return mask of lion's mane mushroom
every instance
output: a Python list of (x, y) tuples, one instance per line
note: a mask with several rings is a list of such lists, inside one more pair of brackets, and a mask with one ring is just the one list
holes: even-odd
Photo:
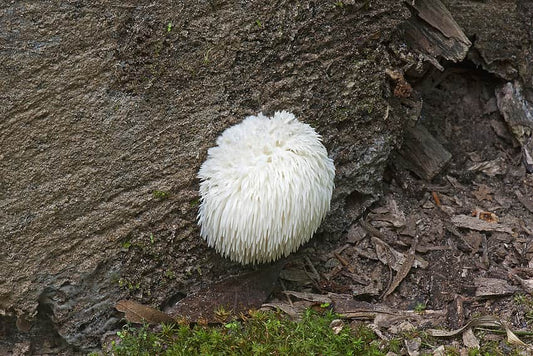
[(218, 137), (216, 146), (209, 149), (206, 161), (202, 165), (199, 171), (201, 197), (198, 218), (202, 237), (222, 255), (243, 264), (270, 262), (295, 251), (312, 237), (329, 210), (334, 183), (335, 168), (332, 159), (328, 158), (326, 149), (321, 142), (321, 138), (312, 127), (297, 120), (294, 115), (286, 111), (280, 111), (270, 118), (261, 114), (245, 118), (241, 123), (228, 128)]

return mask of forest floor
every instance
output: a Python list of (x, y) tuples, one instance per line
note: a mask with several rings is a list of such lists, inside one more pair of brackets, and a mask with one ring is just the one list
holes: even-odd
[[(280, 274), (287, 288), (322, 294), (329, 294), (334, 302), (343, 300), (342, 296), (353, 296), (355, 301), (338, 307), (336, 311), (354, 318), (369, 320), (384, 339), (406, 330), (434, 328), (449, 330), (459, 329), (468, 323), (488, 325), (507, 325), (510, 329), (528, 334), (533, 323), (533, 243), (533, 175), (526, 173), (520, 148), (513, 139), (497, 107), (495, 88), (501, 84), (487, 73), (463, 68), (451, 68), (419, 85), (425, 103), (420, 122), (453, 156), (440, 175), (428, 183), (393, 163), (385, 179), (384, 197), (362, 218), (354, 223), (341, 242), (324, 255), (324, 249), (309, 248), (309, 259), (286, 267)], [(485, 341), (505, 340), (505, 334), (467, 333), (463, 332), (463, 342), (459, 338), (443, 341), (465, 347), (475, 346), (481, 336)]]

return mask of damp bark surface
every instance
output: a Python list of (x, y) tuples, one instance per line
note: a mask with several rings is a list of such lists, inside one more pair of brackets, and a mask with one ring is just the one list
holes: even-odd
[[(114, 334), (123, 321), (113, 305), (127, 297), (162, 309), (214, 280), (251, 270), (221, 258), (201, 240), (196, 222), (198, 199), (196, 173), (220, 132), (251, 114), (288, 110), (320, 132), (337, 170), (331, 211), (316, 238), (298, 252), (324, 264), (328, 253), (345, 243), (354, 220), (383, 195), (382, 182), (390, 153), (401, 144), (403, 129), (414, 125), (420, 113), (423, 89), (395, 92), (399, 82), (386, 74), (386, 70), (415, 71), (427, 77), (431, 63), (404, 41), (402, 24), (413, 14), (407, 6), (397, 1), (302, 2), (280, 1), (268, 6), (262, 2), (126, 2), (76, 1), (59, 3), (20, 1), (0, 4), (0, 211), (0, 233), (5, 241), (0, 253), (0, 351), (21, 353), (56, 352), (72, 353), (100, 349), (107, 335)], [(508, 62), (489, 56), (497, 44), (481, 46), (488, 36), (478, 17), (486, 16), (477, 7), (488, 7), (498, 15), (498, 1), (467, 2), (472, 11), (461, 11), (464, 2), (446, 1), (446, 5), (482, 56), (493, 81), (520, 80), (531, 89), (531, 36), (523, 14), (533, 9), (518, 1), (508, 10), (516, 19), (511, 37), (495, 40), (519, 46), (501, 54)], [(412, 282), (390, 298), (402, 298), (408, 288), (418, 288)], [(370, 273), (370, 264), (362, 262), (361, 273)], [(441, 107), (429, 100), (430, 109), (437, 113)], [(435, 126), (426, 125), (436, 137)], [(441, 139), (446, 148), (454, 145)], [(495, 69), (495, 63), (506, 64)]]

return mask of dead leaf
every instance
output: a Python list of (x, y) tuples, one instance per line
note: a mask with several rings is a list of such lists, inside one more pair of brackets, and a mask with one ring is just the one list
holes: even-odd
[(313, 282), (312, 281), (312, 280), (307, 272), (301, 268), (294, 267), (296, 268), (283, 269), (280, 273), (280, 278), (284, 279), (284, 280), (296, 282), (301, 285), (305, 285)]
[(433, 356), (445, 356), (446, 354), (446, 350), (444, 346), (445, 345), (442, 345), (438, 347), (433, 351)]
[(333, 333), (337, 335), (338, 334), (341, 332), (344, 327), (344, 323), (343, 321), (339, 319), (334, 319), (336, 320), (332, 320), (329, 326), (333, 331)]
[(471, 328), (482, 327), (496, 327), (505, 330), (507, 335), (507, 341), (512, 344), (521, 346), (526, 347), (531, 351), (531, 346), (521, 341), (509, 328), (506, 324), (499, 319), (495, 317), (491, 316), (483, 316), (481, 317), (472, 319), (466, 324), (462, 327), (458, 329), (450, 331), (441, 330), (437, 329), (430, 329), (426, 330), (429, 335), (436, 337), (450, 337), (455, 336), (462, 333), (466, 330)]
[[(377, 255), (379, 260), (384, 264), (388, 266), (397, 272), (401, 270), (402, 266), (405, 262), (406, 257), (404, 254), (397, 251), (384, 241), (377, 237), (372, 237), (372, 241), (375, 246)], [(415, 260), (413, 264), (416, 267), (426, 268), (428, 266), (428, 262), (423, 259), (422, 257), (415, 255)]]
[(480, 345), (479, 341), (474, 334), (472, 328), (467, 328), (462, 335), (464, 345), (469, 348), (480, 348)]
[(357, 243), (365, 238), (367, 234), (365, 230), (358, 224), (353, 224), (348, 231), (347, 236), (347, 242), (352, 244), (356, 244)]
[(178, 303), (167, 310), (167, 313), (173, 316), (180, 317), (193, 322), (203, 319), (210, 323), (218, 322), (217, 312), (222, 308), (233, 315), (238, 315), (241, 313), (246, 313), (251, 309), (258, 309), (264, 302), (271, 293), (275, 285), (281, 270), (286, 262), (280, 261), (278, 263), (268, 266), (263, 267), (259, 270), (236, 276), (232, 276), (211, 285), (203, 289), (180, 300)]
[(505, 173), (506, 169), (506, 164), (504, 158), (500, 157), (490, 161), (485, 161), (472, 164), (467, 170), (470, 171), (479, 171), (485, 174), (490, 177), (493, 177), (497, 175), (501, 175)]
[(388, 289), (383, 293), (383, 298), (385, 298), (393, 292), (399, 285), (408, 274), (412, 267), (415, 260), (416, 247), (418, 243), (418, 235), (413, 240), (412, 245), (407, 256), (406, 255), (398, 273), (394, 277)]
[(386, 206), (380, 207), (372, 210), (368, 217), (371, 221), (380, 226), (386, 227), (391, 225), (396, 228), (400, 228), (406, 225), (406, 218), (404, 213), (400, 210), (396, 201), (392, 198), (388, 198), (386, 202)]
[(421, 339), (420, 337), (416, 337), (411, 339), (406, 339), (404, 340), (409, 356), (417, 356), (420, 354), (419, 351), (421, 344)]
[(483, 237), (479, 232), (475, 231), (469, 231), (468, 233), (462, 236), (463, 241), (468, 245), (472, 251), (472, 253), (476, 253), (479, 249), (483, 240)]
[(493, 197), (492, 196), (493, 191), (486, 185), (484, 184), (480, 184), (482, 185), (479, 185), (477, 190), (471, 193), (479, 200), (485, 200), (492, 201)]
[(120, 300), (115, 307), (118, 311), (125, 313), (125, 318), (128, 322), (141, 324), (146, 323), (152, 324), (169, 323), (175, 322), (175, 320), (169, 315), (151, 307), (141, 304), (132, 300)]
[(465, 228), (478, 231), (494, 231), (505, 232), (513, 235), (513, 230), (509, 227), (505, 225), (497, 223), (490, 223), (477, 218), (461, 214), (461, 215), (452, 216), (451, 220), (454, 225), (460, 228)]

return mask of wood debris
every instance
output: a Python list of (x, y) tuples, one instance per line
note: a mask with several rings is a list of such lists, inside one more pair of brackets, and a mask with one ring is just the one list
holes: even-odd
[(440, 70), (444, 69), (436, 59), (441, 57), (451, 61), (457, 62), (464, 59), (471, 44), (471, 43), (445, 6), (438, 0), (418, 0), (411, 2), (405, 2), (409, 7), (413, 15), (403, 26), (406, 38), (411, 47), (419, 51), (424, 57), (428, 61)]
[(495, 231), (508, 233), (513, 234), (513, 230), (509, 226), (499, 223), (489, 222), (479, 219), (479, 218), (461, 214), (461, 215), (452, 216), (451, 220), (454, 225), (459, 228), (464, 228), (472, 230), (481, 231)]
[(475, 296), (478, 297), (492, 297), (510, 295), (520, 290), (519, 288), (511, 286), (505, 280), (494, 278), (487, 278), (479, 277), (474, 279), (474, 286), (476, 287)]
[(523, 94), (523, 90), (521, 85), (518, 81), (505, 83), (499, 90), (496, 90), (496, 95), (498, 107), (511, 131), (515, 139), (519, 142), (522, 147), (522, 160), (526, 169), (529, 173), (533, 173), (533, 140), (531, 139), (533, 130), (533, 104), (529, 102)]
[(423, 125), (420, 124), (407, 130), (404, 139), (404, 143), (395, 162), (403, 167), (411, 171), (418, 176), (423, 179), (430, 181), (442, 171), (451, 159), (451, 155), (429, 132)]

